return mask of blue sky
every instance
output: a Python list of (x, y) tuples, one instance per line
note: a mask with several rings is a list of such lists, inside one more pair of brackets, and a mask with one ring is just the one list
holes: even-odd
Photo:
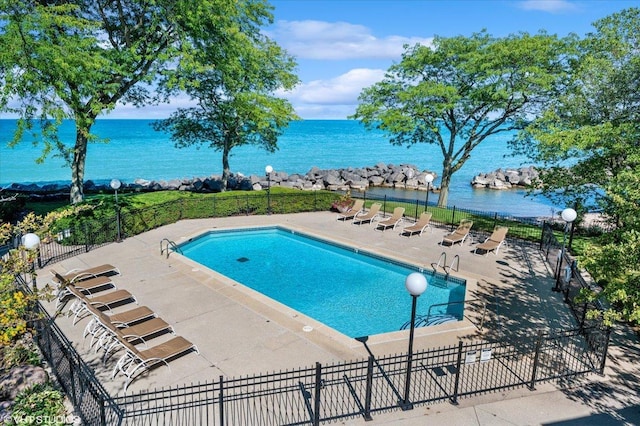
[[(562, 36), (572, 33), (583, 35), (593, 30), (592, 22), (629, 7), (640, 7), (640, 0), (350, 0), (271, 0), (275, 21), (264, 31), (296, 58), (301, 84), (291, 93), (285, 94), (301, 117), (307, 119), (342, 119), (354, 112), (361, 89), (379, 81), (388, 67), (399, 60), (405, 44), (428, 43), (433, 36), (467, 36), (485, 29), (493, 36), (503, 36), (520, 32), (536, 33), (541, 30)], [(151, 107), (139, 110), (119, 106), (108, 118), (156, 118), (165, 116), (176, 107), (188, 104), (188, 99), (178, 98), (169, 105)]]

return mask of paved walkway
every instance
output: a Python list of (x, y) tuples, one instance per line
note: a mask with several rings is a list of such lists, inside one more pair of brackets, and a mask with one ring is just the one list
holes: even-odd
[[(135, 381), (129, 388), (134, 391), (215, 379), (220, 376), (233, 377), (311, 366), (316, 362), (327, 363), (364, 358), (368, 354), (362, 344), (215, 273), (176, 254), (160, 256), (160, 242), (164, 237), (179, 243), (208, 229), (278, 224), (339, 241), (429, 268), (446, 251), (448, 259), (460, 256), (460, 275), (468, 280), (468, 297), (485, 301), (487, 308), (484, 318), (477, 304), (464, 322), (453, 327), (449, 324), (416, 330), (415, 350), (454, 344), (461, 339), (512, 338), (535, 335), (536, 330), (570, 326), (575, 323), (560, 295), (551, 291), (553, 284), (551, 272), (535, 247), (510, 244), (497, 255), (480, 256), (473, 253), (473, 243), (443, 248), (439, 243), (446, 230), (440, 229), (410, 238), (399, 236), (397, 231), (374, 231), (373, 227), (336, 221), (335, 213), (321, 212), (303, 214), (239, 217), (182, 221), (101, 248), (51, 266), (59, 272), (108, 262), (120, 267), (121, 275), (114, 278), (119, 288), (127, 289), (136, 296), (140, 304), (148, 306), (173, 326), (178, 334), (198, 345), (201, 355), (189, 354), (171, 362), (171, 369), (159, 368)], [(427, 423), (483, 425), (506, 424), (626, 424), (640, 424), (639, 383), (635, 375), (640, 355), (635, 335), (617, 330), (613, 339), (610, 359), (604, 377), (592, 376), (561, 391), (551, 384), (540, 385), (534, 392), (523, 389), (461, 400), (459, 405), (441, 404), (417, 407), (409, 412), (398, 411), (374, 416), (374, 424), (423, 424)], [(86, 320), (73, 327), (69, 318), (59, 317), (57, 322), (112, 394), (121, 394), (122, 382), (109, 379), (109, 369), (104, 367), (81, 336)], [(368, 344), (374, 354), (383, 355), (406, 352), (408, 331), (371, 337)], [(42, 286), (50, 274), (44, 270), (37, 279)], [(343, 424), (360, 424), (365, 422), (356, 418)]]

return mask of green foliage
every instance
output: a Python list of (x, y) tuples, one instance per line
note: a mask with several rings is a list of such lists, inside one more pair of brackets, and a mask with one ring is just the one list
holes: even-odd
[[(274, 95), (275, 90), (291, 90), (299, 80), (293, 73), (295, 66), (294, 59), (267, 37), (258, 32), (235, 31), (228, 34), (227, 44), (230, 52), (222, 52), (214, 46), (196, 51), (175, 71), (171, 84), (187, 93), (197, 106), (190, 108), (180, 108), (167, 119), (155, 122), (154, 129), (168, 132), (178, 148), (194, 145), (205, 145), (222, 153), (222, 191), (226, 190), (230, 173), (229, 158), (234, 148), (245, 145), (255, 145), (271, 153), (277, 149), (277, 139), (290, 121), (298, 118), (289, 102)], [(256, 7), (254, 24), (258, 25), (267, 15)]]
[(541, 172), (540, 189), (548, 196), (565, 205), (577, 206), (580, 214), (588, 201), (595, 200), (614, 230), (603, 235), (598, 242), (585, 245), (582, 258), (583, 264), (603, 287), (601, 292), (585, 290), (581, 297), (605, 302), (610, 308), (602, 314), (592, 311), (591, 316), (602, 316), (608, 324), (620, 320), (637, 322), (640, 317), (640, 282), (638, 278), (640, 217), (640, 60), (637, 49), (640, 42), (640, 8), (630, 8), (602, 19), (594, 23), (595, 30), (582, 40), (573, 40), (573, 53), (567, 62), (570, 66), (564, 89), (537, 120), (522, 133), (516, 147), (536, 161), (545, 164), (546, 169)]
[(30, 336), (27, 338), (23, 338), (11, 345), (6, 345), (2, 347), (0, 365), (2, 368), (7, 370), (15, 366), (26, 365), (41, 365), (42, 361), (39, 352)]
[(66, 424), (66, 413), (64, 405), (64, 397), (62, 393), (56, 389), (50, 384), (36, 384), (17, 395), (14, 406), (12, 408), (12, 415), (8, 423), (10, 425), (30, 425), (45, 424), (53, 426), (62, 426)]
[[(139, 106), (164, 100), (183, 83), (178, 74), (184, 70), (195, 71), (203, 64), (214, 69), (239, 69), (247, 64), (242, 63), (244, 40), (263, 40), (259, 27), (272, 21), (271, 8), (262, 0), (180, 0), (97, 2), (86, 0), (67, 2), (35, 2), (27, 0), (0, 0), (0, 112), (17, 113), (20, 117), (12, 143), (19, 143), (26, 134), (32, 134), (34, 142), (41, 140), (44, 146), (40, 162), (50, 155), (62, 157), (71, 167), (71, 203), (78, 203), (84, 199), (83, 184), (88, 143), (97, 141), (97, 137), (90, 132), (97, 116), (112, 111), (117, 102)], [(76, 128), (75, 140), (67, 141), (59, 138), (57, 130), (63, 119), (74, 119)], [(260, 70), (260, 63), (245, 69)], [(271, 47), (264, 56), (274, 53)]]
[(470, 37), (434, 38), (432, 46), (417, 45), (406, 49), (400, 62), (390, 67), (384, 80), (362, 91), (359, 99), (360, 104), (352, 118), (359, 119), (369, 128), (377, 128), (387, 133), (392, 144), (405, 145), (424, 143), (437, 145), (444, 156), (438, 207), (446, 207), (451, 176), (463, 166), (475, 148), (490, 136), (521, 129), (535, 116), (555, 92), (556, 85), (564, 71), (563, 55), (568, 47), (564, 42), (543, 33), (535, 35), (523, 34), (495, 39), (483, 31)]

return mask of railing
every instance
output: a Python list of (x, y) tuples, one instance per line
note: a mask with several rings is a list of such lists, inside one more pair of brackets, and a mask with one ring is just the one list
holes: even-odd
[[(266, 214), (268, 209), (273, 214), (279, 214), (310, 211), (325, 211), (331, 209), (331, 204), (341, 194), (322, 191), (303, 191), (298, 194), (271, 194), (268, 207), (266, 194), (258, 192), (235, 196), (215, 196), (199, 198), (185, 198), (150, 207), (139, 209), (126, 208), (126, 199), (121, 205), (119, 225), (117, 215), (99, 219), (83, 218), (61, 229), (57, 229), (50, 236), (41, 236), (42, 241), (38, 261), (40, 267), (86, 252), (112, 242), (145, 232), (152, 229), (186, 219)], [(474, 224), (472, 234), (488, 234), (498, 225), (509, 226), (510, 239), (516, 239), (520, 242), (531, 241), (540, 242), (543, 234), (540, 221), (533, 218), (516, 218), (494, 212), (485, 212), (459, 208), (454, 206), (446, 209), (425, 205), (425, 201), (416, 199), (414, 203), (410, 200), (387, 197), (376, 197), (366, 193), (361, 194), (366, 201), (383, 201), (383, 214), (399, 205), (415, 205), (416, 221), (420, 210), (429, 209), (433, 214), (430, 225), (454, 229), (461, 219), (473, 216)], [(21, 239), (16, 235), (5, 250), (18, 247)], [(412, 209), (407, 209), (408, 216)]]
[[(124, 414), (123, 409), (117, 405), (95, 376), (91, 367), (87, 365), (61, 330), (39, 302), (33, 308), (33, 314), (37, 320), (30, 322), (35, 332), (35, 339), (42, 354), (56, 377), (57, 381), (62, 388), (74, 407), (74, 414), (78, 415), (84, 425), (120, 425)], [(19, 275), (15, 278), (22, 291), (30, 293), (30, 289), (24, 278)]]
[(181, 250), (174, 241), (167, 239), (169, 238), (165, 238), (160, 241), (160, 253), (161, 255), (165, 253), (166, 253), (166, 258), (168, 258), (170, 253), (170, 248), (174, 251), (182, 254)]
[[(37, 342), (59, 381), (85, 424), (98, 425), (118, 425), (122, 422), (129, 425), (202, 424), (220, 425), (287, 424), (311, 424), (358, 416), (368, 419), (375, 413), (397, 409), (406, 369), (408, 355), (397, 355), (325, 366), (318, 364), (314, 367), (269, 374), (229, 379), (221, 377), (217, 381), (160, 389), (112, 399), (53, 321), (39, 305), (43, 319), (36, 322)], [(586, 322), (583, 314), (579, 329), (537, 334), (519, 342), (461, 342), (456, 346), (431, 349), (414, 354), (410, 398), (413, 404), (426, 404), (444, 401), (457, 402), (459, 398), (500, 390), (524, 386), (534, 390), (536, 383), (594, 372), (602, 373), (605, 363), (610, 331)], [(61, 253), (41, 249), (40, 266), (116, 240), (117, 235), (114, 223), (85, 222), (60, 234), (58, 245), (68, 250)], [(202, 214), (202, 210), (189, 202), (180, 202), (165, 206), (123, 213), (123, 235), (127, 236), (182, 219)], [(211, 210), (206, 217), (223, 212), (227, 214), (254, 214), (254, 199), (238, 197), (224, 200), (225, 209), (220, 209), (223, 200), (209, 199)], [(551, 228), (541, 227), (540, 232), (540, 248), (549, 257), (558, 246)], [(283, 205), (292, 201), (272, 195), (272, 213), (288, 211)], [(566, 297), (576, 290), (575, 280), (582, 288), (581, 275), (573, 268)], [(313, 205), (322, 211), (329, 208), (317, 198)], [(455, 207), (451, 213), (452, 223), (458, 218)]]
[[(407, 366), (407, 355), (403, 354), (328, 365), (317, 364), (312, 367), (263, 375), (219, 380), (178, 387), (164, 388), (116, 398), (115, 401), (124, 412), (124, 425), (200, 424), (215, 425), (251, 425), (260, 424), (287, 425), (318, 424), (339, 419), (360, 417), (370, 420), (375, 413), (398, 410)], [(601, 371), (607, 347), (609, 333), (597, 329), (540, 333), (518, 343), (496, 342), (461, 342), (457, 345), (426, 350), (414, 354), (410, 398), (414, 405), (448, 401), (455, 404), (460, 398), (524, 386), (534, 390), (537, 383)], [(590, 335), (593, 344), (586, 343), (584, 335)]]

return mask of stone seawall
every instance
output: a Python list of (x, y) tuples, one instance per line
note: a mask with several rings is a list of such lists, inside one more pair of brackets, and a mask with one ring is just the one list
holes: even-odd
[[(416, 166), (408, 164), (395, 165), (382, 163), (370, 167), (333, 169), (321, 169), (314, 167), (304, 174), (292, 173), (274, 170), (269, 177), (253, 175), (247, 176), (240, 173), (233, 173), (228, 180), (228, 190), (263, 190), (269, 185), (306, 190), (365, 190), (370, 187), (398, 187), (421, 190), (427, 190), (426, 175), (432, 175), (435, 179), (436, 173), (425, 170), (419, 170)], [(132, 182), (123, 182), (120, 191), (148, 191), (175, 190), (197, 192), (220, 192), (222, 188), (221, 176), (215, 175), (208, 177), (200, 177), (188, 179), (156, 180), (137, 179)], [(6, 193), (23, 193), (45, 197), (55, 194), (68, 194), (70, 186), (59, 184), (46, 184), (42, 185), (13, 183), (2, 190)], [(112, 191), (108, 183), (98, 184), (88, 180), (84, 186), (85, 193)]]
[(498, 169), (492, 172), (478, 174), (472, 179), (471, 184), (474, 188), (486, 188), (499, 190), (503, 190), (515, 188), (525, 188), (530, 187), (535, 180), (540, 176), (535, 167), (531, 166), (530, 167)]

